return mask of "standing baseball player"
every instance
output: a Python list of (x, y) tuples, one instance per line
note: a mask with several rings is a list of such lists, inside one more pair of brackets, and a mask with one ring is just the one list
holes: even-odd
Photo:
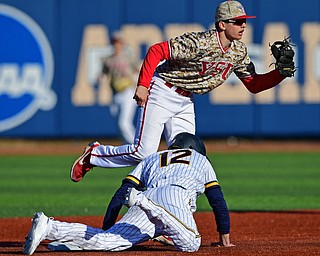
[(118, 146), (101, 145), (97, 142), (90, 143), (85, 149), (84, 153), (76, 160), (71, 168), (70, 176), (73, 181), (78, 182), (95, 166), (106, 167), (120, 167), (136, 165), (147, 156), (157, 151), (163, 131), (167, 145), (171, 144), (173, 138), (180, 132), (188, 132), (195, 135), (195, 118), (193, 94), (205, 94), (218, 87), (234, 72), (251, 93), (258, 93), (273, 87), (280, 83), (284, 78), (293, 76), (295, 69), (293, 59), (294, 52), (289, 44), (272, 45), (279, 51), (272, 51), (276, 59), (275, 70), (265, 74), (256, 74), (254, 65), (250, 59), (246, 45), (240, 41), (246, 28), (246, 20), (256, 16), (248, 16), (240, 3), (236, 1), (224, 1), (217, 7), (215, 15), (215, 28), (204, 32), (187, 33), (172, 39), (151, 46), (142, 64), (134, 97), (139, 107), (139, 121), (136, 128), (136, 136), (133, 144)]
[(134, 119), (137, 107), (134, 100), (132, 99), (135, 89), (134, 85), (137, 77), (138, 69), (138, 63), (131, 49), (126, 44), (120, 32), (115, 32), (112, 36), (112, 47), (113, 51), (111, 55), (106, 57), (103, 62), (102, 72), (99, 78), (101, 82), (108, 77), (110, 78), (110, 84), (113, 94), (113, 103), (110, 108), (112, 115), (117, 118), (117, 124), (123, 140), (127, 143), (133, 143), (135, 135)]
[(193, 252), (199, 250), (201, 239), (193, 214), (196, 210), (196, 199), (204, 192), (214, 212), (217, 229), (220, 235), (220, 245), (227, 247), (234, 246), (230, 241), (230, 221), (229, 212), (216, 176), (211, 164), (207, 158), (205, 146), (197, 136), (187, 133), (181, 133), (176, 136), (169, 150), (162, 151), (147, 157), (126, 177), (137, 185), (142, 185), (147, 189), (142, 192), (130, 187), (126, 196), (125, 204), (130, 207), (126, 214), (114, 225), (109, 229), (105, 231), (101, 229), (90, 227), (84, 224), (60, 222), (47, 217), (43, 212), (36, 213), (32, 221), (32, 226), (25, 243), (24, 253), (32, 255), (41, 241), (47, 239), (57, 242), (49, 244), (52, 250), (66, 249), (73, 250), (98, 250), (121, 251), (160, 235), (165, 235), (171, 238), (175, 248), (180, 251)]

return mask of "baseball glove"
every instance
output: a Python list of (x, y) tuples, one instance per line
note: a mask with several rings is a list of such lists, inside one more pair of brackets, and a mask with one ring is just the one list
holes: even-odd
[(286, 37), (283, 41), (275, 41), (271, 46), (271, 52), (274, 57), (276, 61), (274, 64), (275, 64), (275, 68), (279, 70), (280, 74), (286, 77), (290, 77), (294, 76), (294, 71), (295, 73), (296, 69), (293, 59), (295, 53), (291, 46), (290, 41), (290, 37)]

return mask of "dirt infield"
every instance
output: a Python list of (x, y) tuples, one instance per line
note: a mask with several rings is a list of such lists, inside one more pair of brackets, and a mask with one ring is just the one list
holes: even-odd
[[(283, 151), (292, 152), (296, 152), (315, 151), (320, 152), (320, 139), (312, 140), (253, 140), (241, 139), (230, 137), (230, 138), (218, 140), (204, 140), (208, 152), (285, 152)], [(42, 155), (46, 155), (50, 154), (61, 155), (72, 154), (77, 155), (82, 153), (83, 149), (89, 142), (95, 139), (77, 140), (62, 140), (56, 139), (48, 140), (16, 139), (0, 139), (0, 156), (11, 155), (31, 155), (35, 154)], [(106, 145), (121, 145), (120, 140), (113, 140), (101, 139), (99, 142)], [(166, 145), (163, 141), (160, 146), (160, 149), (165, 149)]]
[[(291, 212), (231, 212), (232, 229), (231, 234), (232, 242), (237, 246), (230, 248), (214, 247), (210, 244), (217, 241), (218, 237), (214, 227), (209, 224), (214, 222), (212, 213), (196, 213), (195, 217), (198, 224), (198, 228), (202, 236), (202, 244), (199, 251), (191, 254), (195, 255), (254, 256), (252, 255), (266, 256), (290, 255), (303, 256), (320, 255), (320, 211), (305, 211), (301, 212), (293, 211)], [(0, 255), (21, 255), (23, 250), (24, 238), (28, 231), (31, 225), (31, 218), (0, 219)], [(121, 252), (78, 252), (58, 253), (49, 251), (46, 246), (49, 241), (44, 241), (37, 249), (34, 255), (46, 255), (50, 256), (59, 255), (112, 255), (137, 255), (141, 256), (153, 254), (153, 256), (162, 255), (192, 255), (189, 253), (176, 252), (172, 246), (165, 246), (158, 243), (150, 241), (134, 247), (127, 251)], [(99, 227), (102, 222), (102, 217), (55, 217), (59, 220), (85, 223), (89, 225)]]
[[(215, 228), (211, 226), (214, 222), (212, 213), (196, 213), (195, 216), (202, 239), (200, 250), (192, 255), (199, 255), (250, 256), (254, 255), (265, 256), (291, 255), (298, 256), (305, 256), (320, 255), (320, 211), (263, 212), (231, 212), (231, 240), (237, 246), (230, 248), (215, 247), (210, 244), (219, 240)], [(320, 141), (249, 141), (232, 138), (227, 140), (213, 141), (205, 141), (208, 152), (262, 152), (273, 152), (294, 151), (298, 152), (309, 151), (320, 152)], [(31, 155), (35, 154), (44, 155), (53, 154), (58, 155), (73, 154), (77, 155), (82, 152), (83, 148), (90, 140), (21, 140), (1, 139), (0, 155)], [(0, 218), (0, 255), (22, 255), (24, 239), (31, 225), (31, 218)], [(162, 255), (190, 255), (190, 253), (176, 252), (172, 246), (164, 246), (158, 243), (150, 241), (134, 247), (127, 251), (114, 253), (110, 252), (75, 252), (61, 253), (50, 252), (47, 248), (47, 240), (36, 249), (35, 255), (125, 255), (137, 255), (141, 256), (153, 254), (153, 256)], [(83, 223), (100, 228), (103, 216), (98, 217), (55, 217), (59, 220)], [(118, 141), (102, 141), (104, 144), (119, 145)], [(162, 142), (160, 149), (166, 148)]]

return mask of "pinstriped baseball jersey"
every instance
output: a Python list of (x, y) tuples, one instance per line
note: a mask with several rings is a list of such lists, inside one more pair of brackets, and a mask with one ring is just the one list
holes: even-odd
[(171, 53), (171, 59), (158, 66), (156, 70), (160, 77), (170, 84), (193, 92), (197, 94), (203, 94), (208, 92), (221, 85), (230, 75), (233, 71), (239, 77), (247, 77), (255, 74), (254, 66), (249, 57), (247, 48), (243, 42), (234, 39), (228, 49), (223, 49), (220, 42), (219, 36), (216, 30), (213, 29), (208, 31), (186, 33), (181, 36), (171, 39), (169, 42)]
[(148, 157), (135, 168), (127, 177), (128, 178), (135, 181), (136, 183), (140, 181), (147, 189), (152, 188), (173, 185), (184, 188), (189, 191), (194, 202), (199, 195), (203, 193), (205, 189), (218, 184), (217, 178), (212, 166), (206, 157), (191, 149), (179, 149), (175, 150), (167, 150), (159, 152)]

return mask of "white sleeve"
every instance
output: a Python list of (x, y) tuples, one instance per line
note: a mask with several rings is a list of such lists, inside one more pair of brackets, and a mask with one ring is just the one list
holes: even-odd
[(215, 171), (214, 171), (213, 167), (210, 162), (211, 161), (207, 161), (207, 166), (206, 166), (207, 171), (205, 173), (205, 184), (207, 184), (211, 182), (218, 182)]

